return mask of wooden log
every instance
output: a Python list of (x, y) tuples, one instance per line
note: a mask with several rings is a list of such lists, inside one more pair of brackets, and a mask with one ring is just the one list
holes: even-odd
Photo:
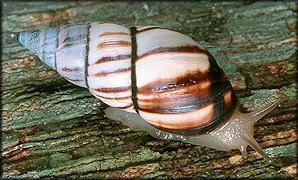
[[(2, 178), (36, 178), (47, 177), (94, 178), (185, 178), (241, 178), (245, 177), (266, 178), (293, 178), (297, 176), (296, 149), (296, 84), (297, 78), (295, 70), (296, 48), (297, 39), (296, 32), (297, 3), (290, 2), (176, 2), (85, 2), (3, 2), (3, 16), (2, 85)], [(137, 25), (154, 25), (163, 26), (183, 33), (203, 44), (218, 61), (228, 76), (240, 99), (244, 111), (251, 111), (265, 105), (277, 94), (285, 95), (286, 99), (281, 105), (255, 125), (255, 137), (268, 154), (274, 157), (275, 161), (282, 163), (282, 167), (273, 166), (264, 160), (252, 149), (248, 149), (249, 157), (245, 160), (238, 150), (223, 152), (205, 147), (170, 141), (163, 141), (155, 139), (145, 132), (127, 131), (127, 127), (104, 117), (103, 111), (107, 106), (94, 97), (85, 89), (72, 85), (44, 64), (16, 41), (16, 33), (26, 29), (35, 29), (77, 22), (86, 23), (95, 21), (112, 21), (126, 26)]]

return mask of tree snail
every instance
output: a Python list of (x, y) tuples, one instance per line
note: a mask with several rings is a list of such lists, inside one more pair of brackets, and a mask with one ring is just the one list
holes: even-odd
[(189, 37), (180, 33), (156, 26), (147, 26), (126, 28), (115, 23), (101, 22), (96, 22), (88, 24), (79, 24), (67, 25), (57, 28), (49, 28), (38, 30), (20, 31), (17, 36), (19, 42), (33, 53), (67, 80), (76, 85), (87, 88), (96, 97), (110, 106), (105, 111), (106, 116), (111, 119), (120, 121), (133, 130), (142, 130), (146, 131), (155, 138), (166, 140), (176, 140), (197, 145), (202, 145), (219, 150), (226, 151), (233, 149), (239, 149), (243, 156), (247, 155), (246, 149), (248, 145), (257, 151), (266, 161), (273, 162), (264, 152), (253, 137), (253, 127), (255, 123), (278, 105), (279, 100), (255, 112), (243, 114), (239, 110), (239, 101), (223, 71), (209, 52), (203, 47)]

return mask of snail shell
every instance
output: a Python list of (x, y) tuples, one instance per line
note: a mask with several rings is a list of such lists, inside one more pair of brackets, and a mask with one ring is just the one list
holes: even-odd
[(147, 26), (126, 28), (115, 23), (101, 22), (97, 22), (89, 24), (78, 24), (68, 25), (57, 28), (49, 28), (38, 30), (25, 31), (18, 33), (18, 41), (67, 80), (76, 85), (87, 88), (96, 97), (110, 106), (105, 112), (110, 119), (119, 120), (134, 130), (145, 130), (154, 137), (166, 140), (176, 140), (194, 144), (198, 144), (221, 150), (239, 149), (246, 156), (246, 147), (249, 145), (261, 154), (266, 160), (271, 161), (270, 157), (265, 154), (253, 137), (253, 124), (277, 106), (278, 101), (258, 111), (246, 114), (239, 112), (239, 101), (223, 71), (212, 56), (206, 49), (189, 37), (180, 33), (156, 26)]

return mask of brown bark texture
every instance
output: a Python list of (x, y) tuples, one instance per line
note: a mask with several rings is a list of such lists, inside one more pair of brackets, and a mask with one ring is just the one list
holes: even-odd
[[(35, 2), (3, 2), (2, 3), (2, 97), (2, 178), (42, 178), (46, 177), (93, 178), (221, 178), (297, 178), (296, 148), (297, 144), (296, 113), (296, 61), (297, 27), (297, 3), (293, 1), (283, 2), (252, 2), (248, 1), (214, 2), (205, 1), (201, 2), (161, 2), (136, 2), (132, 1), (122, 2), (98, 2), (94, 1), (76, 2), (40, 1)], [(105, 118), (103, 111), (107, 106), (94, 97), (86, 90), (69, 83), (17, 42), (15, 33), (28, 29), (36, 29), (73, 23), (86, 23), (104, 21), (116, 22), (127, 27), (137, 25), (158, 25), (184, 33), (205, 46), (223, 68), (239, 98), (243, 111), (253, 111), (269, 103), (276, 94), (283, 95), (285, 100), (278, 107), (255, 124), (255, 137), (267, 154), (283, 165), (279, 167), (270, 164), (263, 159), (252, 149), (248, 147), (248, 158), (243, 158), (238, 150), (224, 152), (201, 146), (172, 141), (157, 140), (145, 132), (128, 131), (121, 123)]]

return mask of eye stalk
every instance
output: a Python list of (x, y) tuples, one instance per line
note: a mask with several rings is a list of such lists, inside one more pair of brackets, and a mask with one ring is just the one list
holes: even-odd
[(247, 153), (246, 149), (248, 145), (256, 151), (266, 160), (270, 163), (274, 164), (274, 165), (278, 166), (278, 164), (274, 163), (270, 157), (265, 153), (257, 142), (253, 137), (254, 131), (253, 127), (256, 122), (267, 114), (275, 108), (280, 102), (280, 100), (278, 100), (273, 103), (265, 107), (253, 112), (249, 113), (242, 113), (238, 110), (234, 115), (229, 122), (228, 122), (222, 127), (214, 131), (209, 133), (210, 135), (215, 137), (216, 139), (220, 140), (221, 145), (217, 144), (215, 148), (220, 150), (239, 149), (243, 156), (247, 158)]
[[(251, 129), (253, 129), (253, 125), (259, 120), (274, 109), (279, 103), (280, 105), (281, 100), (278, 100), (273, 103), (258, 110), (247, 114), (247, 116), (248, 122), (252, 124), (251, 127), (252, 125)], [(258, 152), (262, 157), (270, 163), (271, 163), (277, 166), (280, 166), (280, 164), (278, 164), (272, 161), (272, 159), (264, 152), (260, 146), (253, 137), (253, 136), (251, 136), (247, 139), (245, 139), (248, 145)], [(244, 148), (240, 147), (240, 152), (241, 150), (242, 155), (246, 156), (246, 148)], [(253, 135), (253, 131), (252, 134)]]
[(39, 30), (33, 30), (29, 31), (24, 31), (17, 33), (17, 38), (20, 43), (25, 47), (29, 49), (33, 54), (37, 55), (38, 47), (38, 42)]

